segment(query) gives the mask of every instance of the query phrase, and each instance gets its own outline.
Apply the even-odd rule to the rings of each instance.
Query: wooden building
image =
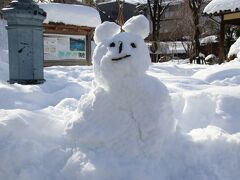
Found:
[[[92,56],[92,39],[95,27],[101,23],[100,17],[98,11],[91,7],[80,5],[50,3],[48,4],[39,4],[47,13],[47,18],[44,22],[44,66],[61,65],[90,65]]]
[[[189,3],[187,1],[177,0],[173,0],[171,1],[167,1],[163,3],[163,6],[169,5],[168,6],[161,16],[160,31],[160,40],[163,41],[170,41],[189,40],[194,36],[193,33],[193,26],[192,13],[189,7]],[[205,37],[211,35],[216,34],[217,28],[215,23],[213,22],[208,18],[204,16],[201,16],[201,13],[199,13],[199,25],[200,29],[201,37]],[[204,8],[209,0],[207,0],[201,5],[203,9]]]
[[[239,26],[240,24],[240,2],[237,0],[228,0],[222,1],[216,0],[212,0],[206,7],[204,10],[204,14],[210,17],[211,18],[216,17],[220,17],[221,20],[220,25],[220,46],[218,54],[219,62],[220,65],[224,60],[225,58],[224,50],[225,30],[225,26],[228,24],[232,25],[236,25]]]
[[[169,56],[173,57],[177,56],[181,58],[190,57],[192,53],[192,43],[194,40],[194,27],[192,14],[191,10],[187,1],[177,0],[171,0],[173,1],[166,0],[168,1],[163,1],[162,6],[169,6],[165,10],[161,16],[160,23],[160,34],[159,36],[160,40],[159,44],[164,47],[162,49],[168,49],[162,44],[167,44],[171,50],[161,50],[161,48],[156,52],[160,57],[164,57]],[[199,17],[200,37],[201,39],[212,35],[217,34],[218,30],[219,30],[218,25],[207,17],[202,15],[199,11]],[[204,54],[213,53],[218,47],[218,43],[212,44],[205,44],[201,46],[201,52],[204,51]],[[210,0],[206,0],[201,6],[201,8],[204,8]],[[210,46],[210,50],[206,49]]]

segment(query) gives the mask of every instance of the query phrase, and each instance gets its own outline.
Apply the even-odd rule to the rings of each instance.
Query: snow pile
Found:
[[[39,5],[43,10],[47,12],[47,17],[44,23],[54,22],[57,23],[65,23],[63,24],[82,26],[94,27],[98,26],[101,22],[100,16],[97,10],[91,7],[80,5],[67,4],[57,3],[40,3]]]
[[[239,116],[240,94],[240,79],[239,75],[224,78],[220,77],[211,82],[203,81],[196,76],[196,72],[207,70],[210,66],[184,64],[178,65],[169,62],[164,64],[153,64],[147,73],[158,78],[166,84],[170,92],[174,109],[174,115],[178,120],[179,131],[162,148],[157,158],[144,153],[145,148],[142,148],[144,156],[130,157],[128,151],[121,155],[115,153],[116,151],[110,147],[101,148],[102,145],[89,149],[89,143],[80,146],[67,137],[63,135],[66,124],[78,114],[79,108],[78,103],[80,96],[91,91],[94,75],[92,67],[51,67],[45,69],[46,84],[31,86],[24,86],[15,84],[11,85],[4,83],[0,83],[0,94],[8,99],[1,99],[0,110],[0,156],[1,160],[0,167],[0,179],[33,179],[40,180],[45,179],[60,180],[91,179],[89,180],[114,179],[118,180],[125,179],[156,179],[163,180],[168,179],[193,180],[218,180],[235,179],[239,177],[240,160],[239,156],[240,138]],[[230,66],[234,69],[236,64],[214,65],[214,68],[222,67],[218,73],[223,75],[225,67],[230,70]],[[111,134],[108,139],[118,131],[118,127],[111,130],[108,125],[105,130]],[[99,124],[88,133],[95,132],[103,127]],[[105,107],[105,99],[98,99],[98,103]],[[124,122],[118,122],[119,128],[124,127]],[[146,99],[146,103],[150,103],[151,99]],[[97,131],[101,134],[96,134],[96,138],[103,133]],[[127,148],[128,144],[119,149]],[[117,96],[116,101],[122,100]],[[71,88],[76,85],[75,91]],[[121,136],[126,137],[123,131]],[[47,100],[51,98],[52,103]],[[125,117],[123,113],[121,120]]]
[[[209,54],[205,59],[206,63],[209,65],[211,65],[217,63],[217,57],[213,54]]]
[[[193,129],[206,127],[208,125],[214,125],[219,127],[225,130],[230,133],[236,133],[240,131],[239,118],[235,116],[237,112],[237,108],[236,105],[240,103],[240,72],[240,66],[239,62],[233,63],[227,63],[221,66],[219,65],[215,65],[199,71],[193,74],[191,78],[202,81],[202,87],[212,85],[207,89],[199,91],[194,91],[185,94],[185,101],[180,119],[182,120],[181,125],[184,131],[188,132]],[[190,107],[194,104],[194,108]],[[197,116],[199,118],[193,118]]]
[[[239,75],[240,66],[236,66],[234,69],[231,64],[230,66],[226,65],[224,65],[226,66],[220,66],[216,68],[216,66],[214,66],[210,68],[200,71],[196,73],[191,77],[195,78],[200,79],[209,83],[211,83],[217,80],[224,80],[226,78],[230,78],[235,77]]]
[[[220,13],[218,12],[225,11],[234,11],[238,9],[238,10],[240,9],[240,5],[239,0],[212,0],[205,8],[203,12],[209,14]]]
[[[111,38],[105,39],[101,37],[94,37],[103,40],[96,45],[98,45],[94,53],[94,59],[95,85],[93,90],[88,94],[81,98],[76,119],[69,123],[67,133],[79,143],[79,146],[86,146],[91,149],[94,147],[111,149],[122,154],[136,156],[151,155],[156,156],[168,137],[173,133],[175,124],[172,116],[172,112],[170,100],[167,89],[161,82],[145,73],[150,63],[150,58],[147,47],[143,40],[140,36],[144,37],[148,36],[149,31],[137,31],[133,32],[133,30],[142,27],[142,24],[148,26],[146,18],[141,15],[131,19],[123,26],[124,30],[129,32],[123,32],[115,35],[114,31],[116,26],[112,26],[114,35],[108,34]],[[108,23],[103,23],[99,28],[102,33],[104,28],[111,28]],[[97,27],[95,35],[107,37],[103,34],[100,34]],[[99,57],[100,53],[103,56]]]
[[[210,54],[204,59],[207,61],[211,60],[212,59],[216,59],[216,56],[214,54]]]
[[[237,57],[238,58],[240,59],[240,38],[238,38],[236,42],[231,46],[228,54],[228,58],[232,59]]]

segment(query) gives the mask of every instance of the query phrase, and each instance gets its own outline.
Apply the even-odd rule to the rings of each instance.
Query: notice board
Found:
[[[86,36],[76,35],[69,35],[51,34],[44,34],[44,60],[86,60]]]

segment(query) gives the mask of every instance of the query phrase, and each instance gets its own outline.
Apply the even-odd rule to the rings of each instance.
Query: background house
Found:
[[[174,0],[172,1],[164,1],[162,4],[163,7],[167,7],[161,16],[160,23],[160,30],[159,41],[161,42],[159,45],[163,44],[163,42],[171,42],[171,44],[179,44],[175,46],[171,46],[171,48],[177,47],[172,51],[173,53],[163,54],[159,56],[172,56],[187,57],[191,57],[193,53],[194,49],[193,50],[194,41],[195,27],[193,15],[191,9],[190,9],[188,0]],[[200,40],[207,37],[218,34],[220,27],[218,21],[219,19],[215,18],[214,20],[210,19],[207,17],[202,15],[202,11],[209,1],[204,1],[199,12],[199,25],[198,25],[200,32]],[[219,40],[213,43],[209,41],[208,45],[201,43],[200,52],[206,54],[207,56],[210,51],[216,55],[217,50],[218,52],[219,44],[218,46]],[[176,53],[179,49],[180,46],[185,47],[180,49],[186,49],[184,54],[181,50],[181,54]],[[183,46],[180,44],[187,44],[187,46]],[[154,53],[158,53],[158,51]],[[144,13],[147,14],[149,13]]]
[[[169,1],[165,3],[163,3],[164,6],[168,4],[170,4],[168,6],[161,17],[160,32],[160,37],[161,41],[178,40],[185,40],[189,36],[192,34],[193,24],[192,16],[190,10],[188,6],[188,1],[176,0],[174,1]],[[199,26],[200,24],[201,37],[203,38],[207,36],[216,34],[219,30],[219,28],[218,24],[207,17],[201,15],[201,10],[199,17],[200,15],[200,19]],[[208,4],[208,0],[204,2],[201,9],[205,9],[203,8]]]

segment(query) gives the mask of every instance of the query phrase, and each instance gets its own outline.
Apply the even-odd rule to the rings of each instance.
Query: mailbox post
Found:
[[[7,21],[7,25],[9,50],[9,83],[30,84],[40,84],[44,82],[43,63],[44,58],[43,41],[43,22],[46,17],[46,12],[39,8],[39,6],[31,0],[13,0],[8,7],[2,10],[3,16]]]

